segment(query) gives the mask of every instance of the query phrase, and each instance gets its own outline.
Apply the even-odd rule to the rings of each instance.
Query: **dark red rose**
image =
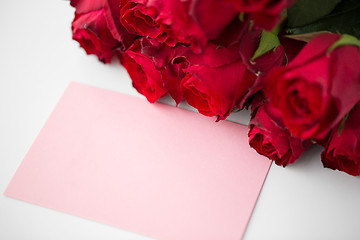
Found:
[[[351,45],[341,46],[330,52],[327,50],[341,37],[336,34],[322,34],[310,41],[288,66],[274,69],[268,73],[265,82],[264,92],[270,103],[267,106],[267,111],[273,118],[283,122],[285,125],[294,136],[304,139],[312,137],[317,140],[324,138],[329,132],[360,99],[360,70],[359,66],[360,58],[360,48]]]
[[[336,125],[332,130],[324,151],[322,152],[321,157],[323,165],[334,170],[338,170],[343,171],[351,175],[356,176],[360,175],[360,102],[350,112],[342,130],[339,136],[339,130],[340,124]]]
[[[84,48],[87,54],[93,54],[97,56],[102,62],[107,63],[111,62],[114,55],[114,50],[121,44],[116,40],[114,39],[111,33],[107,27],[103,9],[92,11],[87,13],[79,14],[75,13],[75,17],[73,21],[72,26],[73,39],[79,42],[81,47]]]
[[[220,48],[209,43],[202,53],[198,55],[188,56],[190,66],[187,70],[187,75],[181,82],[181,87],[185,98],[188,103],[195,108],[202,114],[208,116],[217,116],[218,120],[224,119],[229,115],[231,111],[238,103],[242,101],[247,92],[249,87],[252,86],[256,78],[254,74],[248,70],[246,66],[242,62],[240,55],[234,49]]]
[[[180,88],[180,84],[181,78],[185,76],[183,69],[187,67],[187,62],[176,56],[178,48],[172,48],[164,44],[159,43],[154,39],[142,38],[135,41],[134,44],[121,55],[123,65],[127,70],[132,80],[135,89],[146,97],[148,101],[152,103],[169,93],[177,103],[181,102],[183,99]]]
[[[136,35],[129,34],[125,28],[121,25],[119,20],[115,21],[117,10],[120,11],[119,6],[118,8],[115,0],[101,0],[97,1],[91,0],[72,0],[71,5],[75,7],[75,17],[72,24],[73,39],[79,42],[81,47],[84,48],[87,54],[95,54],[103,63],[109,63],[113,57],[117,48],[124,50],[131,45]]]
[[[249,125],[250,130],[248,134],[250,146],[256,150],[260,154],[265,156],[274,161],[278,165],[286,166],[289,164],[294,163],[311,144],[310,140],[302,140],[292,136],[287,129],[279,126],[266,112],[263,104],[258,102],[262,99],[254,99],[256,103],[252,102],[252,116]],[[255,97],[259,98],[259,94]]]
[[[121,22],[129,32],[157,39],[160,43],[165,43],[173,48],[178,43],[188,44],[194,50],[199,52],[209,39],[217,37],[225,26],[237,15],[230,4],[219,1],[212,0],[211,3],[207,1],[187,0],[168,0],[164,1],[144,0],[122,0],[121,17]],[[215,11],[216,8],[221,11]]]
[[[277,25],[281,18],[281,13],[285,8],[290,7],[295,0],[222,0],[227,2],[231,2],[236,9],[237,9],[239,13],[246,13],[251,15],[253,19],[255,24],[267,30],[271,30]]]

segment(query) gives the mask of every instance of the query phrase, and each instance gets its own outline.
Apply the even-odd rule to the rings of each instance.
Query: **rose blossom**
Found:
[[[294,59],[290,64],[285,67],[281,67],[274,69],[266,75],[264,92],[270,103],[266,108],[271,117],[278,121],[282,121],[293,135],[300,138],[305,139],[312,137],[317,140],[324,138],[328,133],[344,116],[360,99],[360,70],[359,66],[360,58],[360,48],[348,45],[338,47],[328,53],[329,48],[341,37],[336,34],[322,34],[310,41]]]
[[[148,101],[152,103],[169,93],[173,98],[177,104],[183,100],[183,97],[180,88],[180,84],[181,78],[185,76],[183,69],[187,67],[187,62],[181,57],[177,57],[176,54],[182,51],[182,47],[172,48],[164,44],[159,43],[156,39],[143,38],[137,39],[131,47],[121,54],[121,61],[128,72],[132,80],[135,89],[146,97]]]
[[[89,1],[91,0],[72,0],[70,4],[76,8],[75,17],[72,24],[73,39],[79,42],[81,47],[85,50],[87,54],[95,54],[103,63],[109,63],[113,57],[116,49],[120,48],[120,49],[124,50],[131,45],[135,36],[128,33],[125,28],[122,27],[119,21],[115,21],[113,18],[116,14],[116,8],[113,0]]]
[[[202,114],[208,116],[217,116],[218,121],[224,119],[229,115],[233,108],[241,102],[248,91],[249,87],[255,82],[256,76],[251,72],[247,68],[243,63],[236,47],[229,49],[224,47],[220,48],[212,44],[208,44],[202,54],[187,56],[190,66],[186,69],[187,74],[181,82],[181,88],[187,102],[198,110]]]
[[[356,176],[360,175],[360,102],[351,110],[346,120],[343,129],[339,135],[339,130],[340,124],[334,127],[326,144],[325,150],[322,152],[321,157],[323,165],[334,170],[337,169],[345,172],[351,175]]]
[[[179,43],[190,45],[191,48],[197,52],[200,52],[202,47],[205,45],[209,38],[215,38],[221,33],[222,29],[236,17],[236,13],[230,4],[215,0],[208,1],[190,0],[168,0],[164,1],[144,0],[122,0],[121,15],[120,19],[122,23],[129,32],[139,35],[153,38],[172,47]]]
[[[261,93],[258,93],[252,103],[252,116],[249,125],[250,129],[248,134],[249,138],[249,145],[253,148],[260,154],[265,156],[274,161],[278,165],[286,166],[289,164],[294,163],[311,144],[310,140],[302,140],[292,136],[287,129],[280,126],[266,113],[262,100]]]
[[[239,13],[246,13],[251,15],[253,19],[255,24],[267,30],[272,30],[280,20],[282,11],[287,8],[290,7],[295,0],[222,0],[224,1],[232,3],[234,7],[238,10]]]
[[[85,50],[87,54],[93,54],[97,56],[99,60],[105,63],[110,63],[114,55],[114,49],[118,47],[121,44],[113,38],[109,30],[107,29],[104,14],[104,10],[100,9],[92,12],[81,14],[76,14],[72,25],[73,39],[79,42],[81,47]]]

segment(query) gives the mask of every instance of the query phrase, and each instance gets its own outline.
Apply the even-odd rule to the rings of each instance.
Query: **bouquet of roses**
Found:
[[[251,108],[251,116],[248,133],[250,146],[279,165],[285,166],[296,161],[307,148],[313,144],[325,146],[321,156],[323,166],[360,176],[360,40],[360,2],[356,0],[175,0],[71,0],[71,5],[76,8],[72,28],[73,37],[88,54],[95,54],[103,63],[110,63],[115,55],[128,71],[135,89],[152,103],[169,94],[178,104],[184,100],[205,116],[216,116],[217,121],[226,119],[232,111]]]

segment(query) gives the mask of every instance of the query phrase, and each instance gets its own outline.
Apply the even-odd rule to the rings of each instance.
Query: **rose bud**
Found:
[[[207,1],[187,1],[175,0],[159,1],[137,0],[122,0],[121,15],[120,21],[129,32],[139,35],[154,38],[161,43],[165,43],[172,47],[179,43],[185,44],[191,47],[193,51],[200,52],[205,45],[209,38],[215,38],[221,33],[222,29],[236,17],[236,13],[233,9],[230,4],[212,0],[212,5]],[[209,10],[207,13],[202,10]],[[215,11],[219,9],[222,11]]]
[[[144,38],[137,39],[131,47],[121,54],[122,62],[124,66],[127,70],[132,80],[133,85],[135,89],[146,97],[149,102],[153,103],[169,93],[173,97],[177,104],[183,100],[180,88],[180,84],[181,78],[185,76],[183,69],[187,67],[187,62],[182,60],[176,56],[177,52],[182,50],[180,48],[172,48],[164,44],[159,43],[154,39],[150,39],[143,37]]]
[[[304,139],[313,138],[318,141],[326,137],[329,132],[360,99],[360,70],[359,66],[360,58],[360,51],[359,47],[351,45],[338,46],[333,50],[329,48],[341,37],[336,34],[321,34],[310,41],[293,60],[287,66],[275,68],[266,75],[264,92],[269,101],[266,107],[267,111],[274,120],[283,122],[290,132],[295,136]]]
[[[242,0],[222,0],[224,1],[232,3],[235,9],[237,9],[239,13],[246,13],[251,15],[256,25],[267,30],[272,30],[278,23],[281,19],[281,14],[283,10],[291,6],[295,0],[246,0],[248,1]]]
[[[115,49],[119,49],[124,50],[132,44],[135,36],[128,33],[126,29],[120,24],[120,21],[113,19],[116,18],[116,6],[115,1],[111,0],[92,1],[90,0],[72,0],[71,5],[75,7],[75,17],[72,24],[73,39],[79,42],[81,47],[85,50],[87,54],[95,54],[103,63],[109,63],[112,59],[115,53]]]
[[[324,150],[321,155],[321,159],[324,166],[331,169],[343,171],[351,175],[356,176],[360,175],[360,103],[358,103],[350,112],[344,124],[339,124],[333,128],[327,142]]]
[[[189,55],[188,59],[190,66],[187,70],[187,75],[181,82],[181,88],[186,101],[192,106],[196,108],[201,114],[208,116],[217,116],[217,120],[222,120],[226,118],[237,104],[242,101],[250,86],[252,86],[256,78],[255,74],[249,71],[243,63],[239,54],[234,49],[220,48],[212,44],[208,44],[201,55]]]
[[[248,134],[249,138],[249,145],[253,148],[260,154],[265,156],[274,161],[278,165],[285,167],[289,164],[294,163],[311,144],[309,140],[304,140],[291,136],[287,129],[279,126],[266,112],[263,104],[258,102],[262,99],[257,99],[261,93],[255,96],[255,101],[252,102],[252,116],[249,125],[250,129]]]

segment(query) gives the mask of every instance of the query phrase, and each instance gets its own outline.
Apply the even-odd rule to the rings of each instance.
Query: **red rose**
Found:
[[[127,70],[132,80],[135,89],[146,97],[148,101],[152,103],[169,93],[174,99],[178,103],[183,100],[180,88],[180,84],[181,78],[185,75],[183,68],[187,68],[187,62],[181,58],[177,58],[176,54],[179,48],[172,48],[164,44],[159,43],[154,39],[142,38],[135,41],[133,45],[122,54],[122,63]]]
[[[119,21],[115,21],[113,17],[116,16],[116,6],[115,1],[111,0],[92,1],[88,0],[72,0],[70,4],[76,8],[75,17],[72,24],[73,39],[79,42],[81,47],[84,48],[87,54],[95,54],[103,63],[109,63],[113,57],[116,49],[118,48],[124,50],[131,45],[135,36],[128,33],[126,29],[122,27]]]
[[[275,121],[266,113],[263,103],[253,103],[252,108],[252,117],[249,124],[250,129],[248,134],[249,138],[249,142],[250,146],[256,150],[260,154],[265,156],[274,161],[278,165],[286,166],[289,164],[294,163],[309,146],[310,146],[311,142],[309,141],[304,141],[298,138],[291,136],[288,130],[277,125]],[[256,99],[254,100],[258,102],[262,100]],[[258,98],[259,94],[255,97]]]
[[[203,53],[199,55],[187,56],[190,66],[187,70],[187,75],[181,82],[181,87],[186,101],[192,106],[196,108],[202,114],[208,116],[217,116],[218,120],[225,119],[230,113],[233,108],[242,101],[247,92],[249,87],[254,83],[256,76],[248,70],[246,66],[243,64],[239,55],[234,49],[218,48],[214,45],[208,44]]]
[[[345,172],[351,175],[356,176],[360,175],[360,104],[359,102],[351,111],[339,136],[339,130],[340,124],[334,127],[331,133],[325,148],[321,155],[322,162],[324,166],[330,168],[334,170],[337,169]]]
[[[81,47],[84,48],[87,54],[93,54],[97,56],[99,60],[105,63],[110,63],[114,55],[114,49],[118,47],[120,43],[114,39],[107,27],[103,9],[99,10],[93,11],[88,13],[80,14],[75,13],[75,17],[72,24],[73,39],[79,42]]]
[[[208,39],[217,37],[225,26],[237,15],[229,4],[213,0],[211,1],[212,5],[207,1],[177,0],[156,1],[152,0],[123,0],[121,11],[121,22],[129,32],[148,37],[155,38],[160,42],[173,47],[178,43],[189,44],[192,49],[198,52],[206,43]],[[216,8],[220,9],[223,12],[215,11]],[[202,10],[210,10],[205,12]],[[217,15],[210,15],[215,13]]]
[[[325,137],[328,133],[344,116],[360,99],[360,70],[359,66],[360,58],[360,48],[348,45],[338,47],[329,53],[328,48],[341,37],[336,34],[322,34],[310,41],[288,66],[277,68],[269,72],[265,80],[265,85],[264,92],[270,103],[267,106],[267,111],[273,118],[283,122],[293,135],[302,139],[313,138],[319,140]]]
[[[281,18],[281,14],[283,10],[291,5],[295,0],[236,0],[222,0],[227,2],[231,2],[238,12],[250,14],[253,18],[255,24],[267,30],[272,30],[277,24]]]

